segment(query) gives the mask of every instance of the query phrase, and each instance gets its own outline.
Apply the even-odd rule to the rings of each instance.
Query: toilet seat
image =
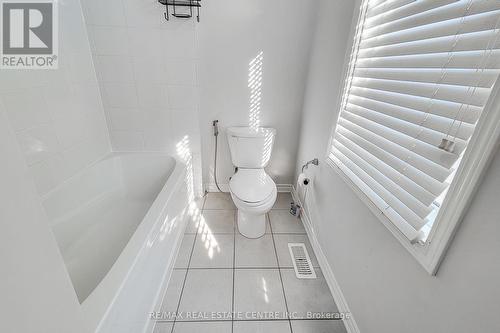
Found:
[[[243,202],[248,206],[260,206],[271,198],[276,190],[276,186],[273,180],[266,173],[263,169],[239,169],[237,173],[233,176],[229,182],[230,191],[237,199]]]

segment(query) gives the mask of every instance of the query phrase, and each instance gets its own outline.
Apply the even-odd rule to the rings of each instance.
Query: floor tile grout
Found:
[[[261,267],[257,266],[251,266],[247,267],[241,266],[236,266],[235,262],[236,256],[236,238],[238,237],[237,228],[237,217],[235,216],[233,220],[233,232],[211,232],[211,234],[216,235],[233,235],[234,239],[233,244],[233,266],[231,267],[228,266],[224,267],[188,267],[191,269],[248,269],[293,269],[293,266],[265,266]],[[266,217],[269,228],[271,232],[264,234],[266,235],[270,235],[273,239],[272,235],[276,235],[279,236],[284,235],[284,236],[288,235],[292,236],[303,235],[307,236],[307,233],[303,232],[276,232],[272,230],[272,223],[271,218],[268,214]],[[186,232],[185,235],[194,235],[199,233]],[[221,209],[217,210],[224,211],[232,211],[234,210]],[[208,211],[204,207],[203,212]],[[316,265],[315,268],[319,267],[319,265]],[[234,214],[236,215],[237,210]]]
[[[295,268],[292,266],[278,266],[274,267],[236,267],[233,269],[238,270],[275,270],[279,269],[286,270],[292,270]],[[231,270],[234,268],[230,267],[191,267],[190,270]],[[188,268],[176,268],[173,270],[185,270]],[[320,266],[315,266],[313,265],[314,268],[320,268]]]
[[[196,232],[184,232],[184,236],[194,236],[193,242],[189,256],[187,268],[174,268],[174,270],[186,269],[177,307],[177,313],[179,312],[181,302],[186,290],[189,271],[193,270],[193,275],[195,270],[232,270],[232,288],[231,307],[232,315],[228,320],[218,319],[185,320],[175,317],[173,321],[164,321],[172,324],[171,333],[175,330],[176,323],[190,323],[231,322],[231,333],[234,333],[237,328],[235,322],[288,322],[290,333],[293,333],[292,322],[320,320],[325,321],[335,321],[335,319],[329,318],[292,318],[288,315],[285,318],[260,319],[239,319],[234,317],[235,307],[235,299],[236,287],[235,282],[236,271],[255,270],[277,270],[279,275],[286,311],[289,315],[290,310],[285,290],[284,276],[283,274],[294,270],[293,265],[287,266],[281,266],[278,254],[275,236],[304,236],[310,242],[305,231],[301,232],[278,232],[274,231],[271,219],[272,211],[283,212],[288,211],[288,208],[273,208],[268,214],[267,212],[266,217],[270,232],[264,235],[271,235],[272,244],[277,264],[276,266],[256,267],[251,266],[247,267],[238,267],[236,264],[236,244],[238,235],[237,228],[237,216],[233,218],[232,232],[211,232],[215,236],[233,235],[233,252],[232,265],[225,267],[192,267],[192,265],[196,243],[202,233]],[[216,208],[206,208],[208,198],[207,194],[203,200],[201,214],[212,211],[233,212],[235,216],[238,209]],[[285,220],[280,220],[278,226],[280,226],[286,221],[286,217]],[[320,265],[313,265],[314,268],[321,270]],[[288,228],[285,222],[284,228]]]
[[[234,305],[235,299],[234,301],[235,295],[235,271],[236,247],[236,235],[235,222],[237,218],[237,213],[234,213],[233,222],[233,264],[232,271],[233,275],[232,296],[232,303],[231,328],[231,332],[234,333]]]
[[[283,295],[287,314],[290,331],[292,333],[293,333],[292,326],[288,313],[289,313],[289,310],[285,292],[285,289],[282,276],[281,271],[279,268],[279,259],[277,253],[276,245],[274,239],[274,234],[273,234],[271,222],[269,214],[266,214],[266,219],[270,220],[269,221],[269,224],[271,231],[272,240],[275,254],[278,265],[278,271],[282,288]]]
[[[307,233],[303,232],[304,233],[294,232],[275,232],[273,233],[265,233],[265,235],[272,235],[270,234],[279,235],[307,235]],[[228,232],[211,232],[211,234],[216,235],[231,235],[235,233]],[[186,232],[185,235],[192,235],[199,234],[198,232]],[[243,237],[245,236],[240,235]],[[246,238],[249,239],[251,238]]]
[[[183,284],[181,290],[176,310],[176,314],[178,314],[186,282],[189,271],[192,256],[194,251],[194,247],[196,242],[197,237],[197,233],[195,235],[191,249],[190,255],[188,261],[186,272],[184,278]],[[175,324],[177,320],[177,315],[174,319],[172,326],[171,333],[173,333],[174,332]],[[205,196],[200,212],[201,215],[203,212],[206,201],[206,196]]]
[[[219,319],[209,320],[179,320],[176,322],[185,323],[198,323],[229,322],[269,322],[284,321],[282,322],[289,321],[343,321],[339,318],[336,319],[332,318],[298,318],[294,319],[284,318],[280,318],[266,319],[262,318],[260,319],[231,319],[223,320]],[[158,322],[163,323],[172,323],[172,321],[159,320]]]

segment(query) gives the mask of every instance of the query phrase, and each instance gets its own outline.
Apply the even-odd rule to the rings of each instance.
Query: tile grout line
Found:
[[[280,267],[278,256],[270,219],[270,215],[266,214],[266,218],[269,224],[270,233],[277,262],[277,267],[262,267],[248,268],[242,267],[242,269],[278,269],[287,313],[289,312],[286,298],[283,280],[281,273],[281,269],[293,269],[293,267]],[[232,311],[234,315],[235,289],[235,275],[236,267],[235,263],[236,257],[236,216],[233,220],[233,265],[232,269],[233,273],[232,294]],[[177,306],[177,314],[179,310],[189,271],[198,268],[190,268],[195,245],[198,237],[198,233],[196,233],[194,238],[182,287]],[[205,209],[205,205],[208,198],[205,196],[202,207],[201,212],[214,210],[217,211],[234,211],[234,214],[237,214],[237,210],[229,209]],[[287,318],[268,320],[271,321],[289,321],[290,332],[292,332],[291,318],[287,314]],[[234,323],[238,321],[246,321],[250,322],[253,320],[235,320],[233,315],[231,318],[231,332],[234,333]],[[192,322],[190,321],[177,320],[177,316],[172,323],[171,333],[173,333],[177,322]],[[212,268],[207,269],[228,269],[226,268]],[[192,234],[185,232],[183,236]],[[201,321],[201,322],[214,322],[209,320],[210,321]],[[293,235],[297,233],[289,233]],[[200,322],[200,321],[192,321],[193,322]],[[220,234],[225,234],[223,233],[217,233]]]
[[[232,305],[231,326],[231,332],[234,333],[234,307],[235,299],[234,301],[235,295],[235,269],[236,249],[236,228],[235,230],[236,225],[237,213],[234,213],[233,216],[233,264],[232,271],[233,277],[232,282]]]
[[[205,211],[231,211],[236,213],[239,210],[236,208],[204,208]],[[289,212],[290,209],[288,208],[273,208],[269,211]]]
[[[270,319],[261,318],[257,319],[237,319],[233,322],[282,322],[289,321],[289,319],[282,318],[274,319]],[[218,322],[227,323],[234,320],[230,320],[217,319],[213,320],[207,319],[205,320],[180,320],[177,322],[182,323],[216,323]],[[308,322],[317,321],[331,322],[338,321],[342,321],[342,319],[328,318],[297,318],[295,319],[291,319],[291,321],[310,321]],[[164,321],[160,320],[159,322],[172,323],[171,321]]]
[[[178,302],[173,323],[172,324],[171,333],[173,333],[175,328],[175,325],[177,321],[177,315],[179,312],[179,310],[184,290],[190,266],[190,264],[194,250],[195,245],[198,234],[196,233],[194,238],[189,257],[185,275]],[[203,200],[203,204],[200,213],[201,215],[203,212],[206,201],[206,195]],[[187,234],[184,234],[183,236],[183,237]]]
[[[273,231],[270,217],[268,213],[267,212],[266,217],[268,220],[271,233],[272,240],[278,267],[278,271],[282,288],[287,314],[290,331],[292,333],[293,333],[293,331],[291,321],[289,314],[289,310],[285,292],[285,289],[281,272],[280,265],[277,252],[276,246],[274,238],[274,234]]]
[[[294,270],[294,266],[275,266],[271,267],[253,266],[249,266],[247,267],[235,267],[235,270],[275,270],[279,268],[283,270]],[[230,270],[233,268],[229,267],[193,267],[189,269],[192,270]],[[177,268],[174,270],[184,270],[187,268]],[[320,266],[317,266],[313,265],[312,267],[316,268],[320,268]]]
[[[274,234],[279,236],[280,235],[307,235],[307,233],[305,232],[300,232],[302,233],[296,232],[275,232]],[[233,232],[211,232],[211,234],[216,235],[230,235],[235,233]],[[197,232],[187,232],[184,234],[191,235],[197,234]],[[271,235],[271,233],[265,233],[265,235]],[[251,238],[246,238],[249,239]]]
[[[289,312],[288,303],[286,297],[282,271],[293,270],[293,266],[287,267],[282,267],[277,253],[277,247],[275,237],[277,235],[302,235],[304,234],[290,233],[275,233],[272,228],[271,218],[270,214],[266,214],[266,218],[269,224],[271,238],[272,240],[278,267],[236,267],[236,245],[237,227],[236,218],[233,214],[233,229],[232,235],[233,235],[232,282],[232,315],[230,320],[231,324],[231,332],[234,333],[235,323],[240,322],[257,322],[254,320],[237,319],[234,317],[235,305],[235,273],[237,269],[278,269],[281,284],[287,313]],[[196,233],[191,250],[182,288],[177,307],[177,311],[179,311],[183,293],[185,288],[188,273],[190,270],[203,269],[229,269],[226,267],[211,267],[205,268],[201,267],[197,268],[191,267],[191,262],[193,257],[195,245],[199,235]],[[184,323],[196,323],[225,322],[229,323],[229,320],[179,320],[175,319],[172,326],[171,333],[174,332],[174,327],[177,322]],[[290,332],[293,333],[292,321],[309,321],[314,319],[298,318],[293,320],[289,315],[287,318],[263,320],[256,320],[258,321],[265,321],[274,322],[279,321],[284,322],[288,320]],[[205,210],[206,197],[201,210],[201,212],[209,211],[211,210]],[[317,319],[315,320],[334,321],[336,319],[328,319]],[[216,233],[221,235],[226,234],[228,237],[232,233]],[[220,209],[220,211],[232,211],[228,210]],[[233,212],[237,215],[237,210]]]

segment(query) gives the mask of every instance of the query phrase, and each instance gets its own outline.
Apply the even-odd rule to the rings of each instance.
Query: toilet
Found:
[[[244,236],[248,238],[259,238],[265,234],[266,226],[266,213],[270,211],[276,201],[277,193],[276,185],[264,169],[269,162],[275,138],[276,130],[272,128],[231,127],[227,129],[227,134],[232,163],[236,168],[236,172],[231,178],[229,182],[229,187],[232,199],[238,210],[237,217],[237,223],[239,232]]]

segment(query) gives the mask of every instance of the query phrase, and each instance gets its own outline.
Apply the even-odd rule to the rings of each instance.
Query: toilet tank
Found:
[[[229,127],[226,131],[233,165],[240,168],[262,168],[266,167],[270,159],[275,138],[276,130],[272,128],[260,128],[256,129],[248,127]]]

